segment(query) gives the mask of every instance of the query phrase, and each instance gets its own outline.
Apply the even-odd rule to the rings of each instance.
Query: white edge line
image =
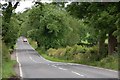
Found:
[[[16,52],[16,55],[17,61],[19,65],[20,77],[22,78],[23,77],[21,65],[18,59],[18,56]]]
[[[87,65],[81,64],[71,63],[67,63],[65,64],[76,65],[80,65],[90,67],[98,69],[102,69],[115,72],[119,72],[118,71],[107,69],[98,67]],[[42,58],[47,61],[50,62],[57,63],[49,60],[48,60],[41,56],[41,58]],[[56,62],[59,63],[64,63],[62,62]],[[34,50],[35,50],[33,47],[31,48]],[[29,42],[28,43],[30,46]]]
[[[46,59],[40,55],[40,57],[44,59],[44,60],[49,62],[56,63],[52,61]],[[32,49],[36,51],[29,43],[30,42],[26,42],[31,46]],[[38,52],[37,53],[38,55]]]
[[[74,71],[71,72],[73,73],[81,76],[85,76]]]
[[[88,65],[80,64],[72,63],[68,63],[66,64],[76,65],[80,65],[89,67],[98,69],[102,69],[115,72],[119,72],[117,71],[108,69],[97,67]]]

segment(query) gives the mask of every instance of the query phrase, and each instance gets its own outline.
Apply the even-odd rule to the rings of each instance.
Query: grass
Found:
[[[51,61],[60,62],[66,62],[67,64],[67,62],[71,63],[75,63],[87,65],[99,67],[106,68],[107,69],[118,70],[118,57],[119,56],[115,55],[108,56],[104,58],[99,61],[94,61],[96,60],[89,62],[90,61],[85,62],[84,60],[86,60],[86,58],[83,59],[83,61],[78,61],[80,60],[75,61],[74,59],[70,60],[69,59],[67,60],[63,58],[59,58],[55,56],[51,56],[47,55],[47,53],[42,51],[40,48],[35,49],[39,52],[38,53],[46,59]],[[30,43],[32,46],[36,45],[35,42],[33,43],[34,42]],[[53,53],[53,52],[52,51],[52,53]]]
[[[43,52],[39,49],[37,49],[38,53],[46,59],[51,61],[60,62],[74,62],[70,60],[66,60],[53,57],[48,56],[47,54]]]
[[[2,78],[10,78],[14,76],[16,76],[15,70],[14,69],[14,65],[18,62],[11,60],[10,55],[10,51],[8,47],[3,43],[5,42],[2,42],[2,54],[3,52],[2,57],[2,66],[1,64],[2,68]]]
[[[37,47],[37,43],[31,39],[29,38],[28,37],[28,41],[35,50]]]
[[[93,66],[98,67],[106,68],[107,69],[118,70],[118,63],[117,65],[118,61],[117,63],[118,59],[117,55],[112,55],[104,58],[99,61],[95,61],[86,63],[81,63],[77,61],[77,62],[73,60],[67,60],[54,57],[50,56],[49,56],[44,52],[43,52],[39,49],[37,49],[38,53],[46,59],[52,61],[59,62],[72,63],[76,63],[80,64]]]
[[[2,39],[1,41],[2,37],[0,34],[0,80],[2,77],[2,70],[1,72],[2,68]]]
[[[14,67],[14,65],[18,62],[14,61],[7,61],[9,62],[3,61],[2,68],[2,78],[9,78],[15,76],[16,74],[13,67]]]

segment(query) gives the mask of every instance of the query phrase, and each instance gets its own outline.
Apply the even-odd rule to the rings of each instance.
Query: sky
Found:
[[[16,13],[25,11],[27,9],[25,8],[30,8],[34,5],[33,0],[29,0],[23,1],[24,0],[20,1],[20,5],[18,6],[17,7],[15,10]],[[41,2],[46,3],[44,2],[50,3],[52,1],[48,0],[41,0]],[[7,3],[4,1],[0,1],[2,4]],[[37,0],[35,0],[35,1],[36,1]]]
[[[31,2],[33,1],[21,1],[19,6],[17,7],[15,11],[16,13],[25,11],[25,8],[30,8],[35,4]]]
[[[28,8],[30,8],[35,4],[31,2],[36,1],[40,1],[40,0],[24,0],[26,1],[22,0],[20,2],[20,4],[15,10],[16,13],[25,11],[27,7]],[[41,0],[42,1],[41,2],[45,3],[44,2],[50,3],[52,1],[50,0]],[[0,0],[0,3],[5,4],[3,3],[7,3],[3,0]],[[67,1],[71,1],[73,0],[65,0]],[[69,2],[70,3],[66,3],[66,5],[71,3]],[[115,1],[120,1],[118,0],[113,0]],[[75,0],[73,1],[78,1],[79,0]],[[60,0],[56,0],[58,1]],[[86,1],[87,0],[85,0],[85,1]],[[91,0],[89,0],[89,1],[90,1]],[[96,0],[94,0],[94,1],[95,1]],[[112,0],[111,0],[111,1],[112,1]]]
[[[17,7],[15,11],[16,13],[25,11],[26,8],[30,8],[34,5],[33,0],[28,0],[30,1],[27,0],[26,1],[22,1],[20,2],[20,6]],[[50,3],[52,1],[48,0],[41,0],[42,3],[46,3],[44,2]],[[38,0],[34,0],[36,1]]]

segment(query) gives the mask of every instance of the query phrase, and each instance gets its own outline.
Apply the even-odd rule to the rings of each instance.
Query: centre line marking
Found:
[[[60,67],[59,67],[59,69],[64,70],[68,70]]]
[[[57,67],[58,66],[52,65],[53,67]]]
[[[73,73],[81,76],[85,76],[74,71],[71,72]]]
[[[34,62],[36,63],[40,63],[42,62],[38,62],[34,60],[33,60],[31,56],[28,57]]]

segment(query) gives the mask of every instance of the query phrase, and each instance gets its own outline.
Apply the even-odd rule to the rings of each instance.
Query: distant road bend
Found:
[[[16,53],[18,64],[19,62],[20,76],[23,78],[118,78],[118,71],[110,70],[108,69],[98,68],[90,66],[78,64],[69,63],[55,62],[50,61],[45,59],[36,52],[31,46],[28,42],[23,42],[23,37],[19,37],[21,38],[18,38],[16,45]]]

